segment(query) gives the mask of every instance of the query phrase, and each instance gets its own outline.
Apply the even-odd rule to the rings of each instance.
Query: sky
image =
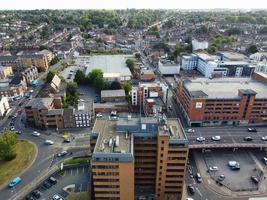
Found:
[[[242,9],[267,9],[267,0],[0,0],[0,9],[5,10],[32,9],[124,9],[128,8],[147,9],[214,9],[219,8]]]

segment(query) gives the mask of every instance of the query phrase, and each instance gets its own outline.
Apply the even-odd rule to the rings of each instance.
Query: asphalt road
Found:
[[[187,136],[191,145],[198,144],[220,144],[239,143],[250,144],[248,143],[255,144],[267,144],[267,141],[260,140],[262,136],[267,136],[267,127],[257,127],[257,133],[247,131],[247,127],[241,127],[225,126],[223,127],[202,127],[194,128],[195,132],[196,133],[187,133]],[[221,141],[212,141],[211,138],[213,136],[221,136]],[[196,141],[197,137],[202,137],[206,138],[205,142],[200,142]],[[253,138],[253,140],[248,142],[243,139],[247,136],[249,136]]]

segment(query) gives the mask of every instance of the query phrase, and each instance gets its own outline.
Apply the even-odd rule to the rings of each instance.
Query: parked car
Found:
[[[37,199],[39,199],[41,195],[40,191],[36,190],[35,189],[32,193],[32,196]]]
[[[65,143],[71,143],[72,139],[71,141],[71,138],[67,138],[62,141]]]
[[[48,145],[53,145],[55,143],[51,140],[45,140],[45,144]]]
[[[111,110],[110,116],[113,117],[117,116],[117,112],[118,111],[114,110],[112,112]]]
[[[259,179],[255,176],[251,176],[251,180],[256,184],[260,183],[259,182]]]
[[[53,176],[49,177],[48,181],[52,184],[54,185],[58,182],[57,181],[54,177],[51,177]]]
[[[263,136],[262,135],[261,140],[266,141],[267,141],[267,136]]]
[[[190,128],[186,130],[188,131],[186,132],[190,133],[194,133],[195,131],[195,130]]]
[[[32,135],[37,137],[41,135],[39,132],[35,131],[32,133]]]
[[[98,118],[102,118],[104,116],[100,113],[97,113],[96,116]]]
[[[20,131],[15,131],[15,133],[19,135],[23,133]]]
[[[59,153],[58,152],[57,157],[62,157],[66,155],[67,155],[68,152],[67,151],[63,151]]]
[[[199,137],[195,139],[199,142],[201,142],[205,141],[205,138],[204,137]]]
[[[263,159],[262,159],[264,164],[267,165],[267,157],[263,157]]]
[[[201,183],[203,181],[201,176],[200,173],[196,173],[196,179],[198,183]]]
[[[188,186],[188,190],[191,195],[194,195],[195,193],[195,189],[191,184],[189,185]]]
[[[59,196],[61,195],[56,194],[53,196],[53,200],[64,200],[63,197]]]
[[[222,182],[225,178],[225,176],[226,175],[222,174],[218,177],[218,181]]]
[[[244,137],[244,141],[252,141],[254,139],[252,137],[248,136],[246,137]]]
[[[213,136],[211,139],[214,141],[220,141],[221,140],[221,136]]]
[[[35,200],[31,195],[27,195],[25,198],[25,200]]]
[[[47,189],[51,188],[52,186],[48,181],[44,181],[43,183],[43,187]]]
[[[250,132],[257,132],[257,129],[255,128],[251,128],[251,127],[247,129],[249,133]]]
[[[19,177],[14,178],[10,183],[9,186],[11,188],[15,186],[21,182],[23,180]]]
[[[219,170],[217,166],[211,166],[213,167],[209,167],[208,171],[213,172],[215,172]]]

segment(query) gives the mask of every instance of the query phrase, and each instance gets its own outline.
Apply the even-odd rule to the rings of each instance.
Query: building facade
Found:
[[[200,78],[193,80],[182,80],[178,85],[176,95],[176,100],[183,113],[183,114],[189,125],[196,126],[231,124],[233,125],[238,124],[259,123],[266,122],[267,118],[267,87],[264,83],[247,78],[231,78],[213,79]]]
[[[129,115],[128,118],[121,118],[117,121],[103,120],[96,120],[92,133],[91,140],[92,162],[92,182],[94,195],[96,199],[119,199],[126,200],[155,198],[160,199],[181,199],[183,189],[188,153],[188,141],[179,120],[175,119],[140,118],[131,118]]]
[[[0,117],[2,117],[6,116],[6,115],[10,108],[8,100],[6,97],[1,97],[0,102]]]

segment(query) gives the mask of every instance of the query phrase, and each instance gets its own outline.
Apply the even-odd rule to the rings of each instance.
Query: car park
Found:
[[[201,183],[203,181],[201,176],[200,173],[196,173],[196,179],[198,183]]]
[[[260,183],[259,182],[259,179],[255,176],[251,176],[251,180],[256,184]]]
[[[221,140],[221,136],[213,136],[211,139],[214,141],[220,141]]]
[[[193,129],[187,129],[187,132],[190,133],[194,133],[196,131]]]
[[[252,141],[254,139],[252,137],[248,136],[246,137],[244,137],[244,141]]]
[[[249,133],[250,132],[257,132],[257,129],[255,128],[251,128],[251,127],[247,129]]]
[[[188,186],[188,190],[191,195],[194,195],[195,193],[195,189],[191,184],[189,185]]]
[[[267,136],[263,136],[262,135],[261,140],[266,141],[267,141]]]
[[[44,144],[45,143],[47,145],[53,145],[55,143],[51,140],[45,140]]]
[[[201,142],[205,141],[205,138],[204,137],[199,137],[195,139],[199,142]]]
[[[32,135],[37,137],[41,135],[39,132],[35,131],[32,133]]]

